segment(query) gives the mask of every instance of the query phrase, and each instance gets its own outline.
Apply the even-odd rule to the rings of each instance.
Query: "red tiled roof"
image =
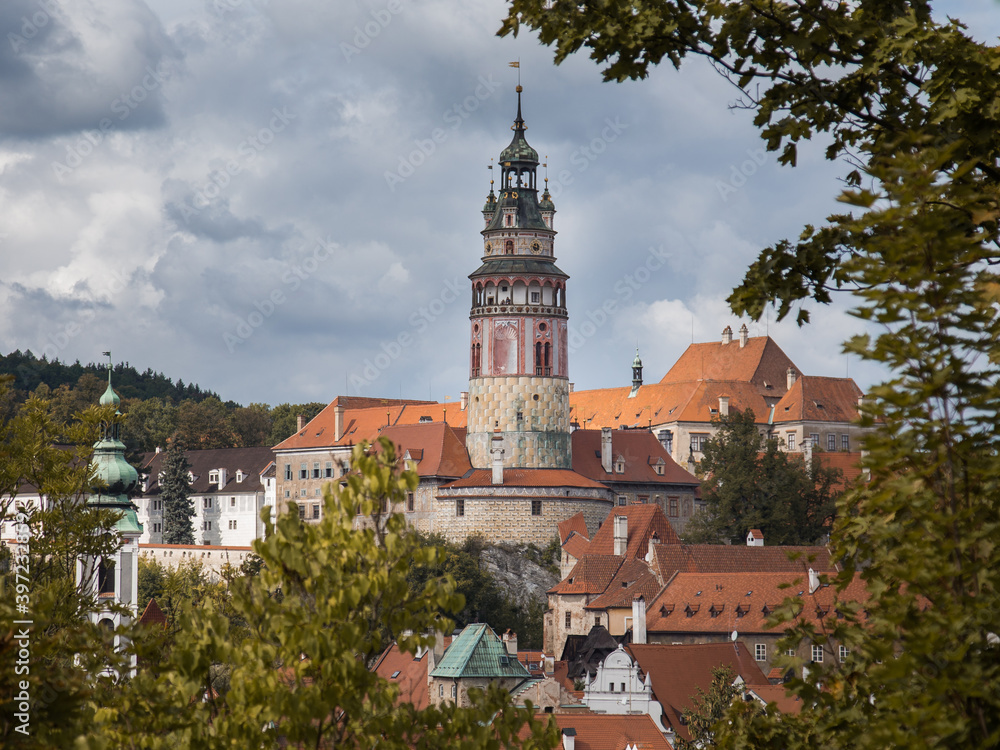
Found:
[[[777,546],[751,547],[739,545],[701,545],[661,544],[654,548],[654,561],[661,578],[666,582],[675,572],[698,573],[793,573],[804,574],[810,566],[818,572],[832,572],[836,570],[827,548],[819,546]],[[790,555],[797,556],[793,561]]]
[[[803,706],[801,699],[789,693],[783,684],[776,685],[754,685],[748,690],[767,704],[775,703],[778,711],[784,714],[797,714],[801,712]]]
[[[167,618],[157,603],[155,599],[151,598],[138,621],[139,625],[159,625],[166,629],[167,623]]]
[[[430,476],[461,477],[472,468],[466,447],[459,439],[450,425],[443,422],[431,422],[395,426],[382,430],[380,436],[388,437],[399,448],[398,455],[402,457],[408,450],[416,464],[416,471],[422,477]]]
[[[589,554],[590,546],[590,542],[586,538],[582,537],[574,532],[562,545],[562,549],[571,556],[579,560],[585,555]]]
[[[700,485],[700,480],[678,465],[651,432],[644,430],[611,430],[613,460],[620,456],[624,459],[624,473],[605,472],[602,463],[602,434],[600,430],[578,429],[572,433],[573,468],[580,473],[598,481],[608,481]],[[662,475],[658,474],[653,466],[660,461],[664,468]]]
[[[713,680],[712,669],[727,665],[749,685],[768,685],[767,681],[747,647],[741,643],[733,644],[728,642],[688,645],[647,644],[642,645],[632,644],[626,648],[644,673],[649,676],[655,698],[663,705],[664,719],[684,740],[691,740],[685,725],[681,724],[680,717],[684,710],[690,708],[699,687],[707,693]]]
[[[417,422],[421,416],[434,416],[436,402],[401,399],[381,399],[338,396],[303,428],[276,446],[274,450],[292,450],[352,445],[364,440],[373,441],[384,426]],[[342,422],[343,435],[337,441],[335,416],[337,407],[344,407]]]
[[[628,745],[639,750],[671,750],[671,747],[648,714],[617,715],[575,712],[572,713],[540,714],[535,717],[544,722],[553,718],[561,731],[568,729],[575,730],[575,750],[624,750]],[[526,727],[520,730],[520,739],[525,739],[529,733]]]
[[[503,487],[528,487],[559,488],[565,487],[607,490],[605,486],[571,470],[559,469],[503,468]],[[442,486],[446,488],[483,487],[492,487],[492,469],[474,469],[462,478]]]
[[[869,595],[859,575],[839,596],[833,586],[822,586],[813,594],[808,594],[808,575],[801,573],[679,573],[666,586],[660,596],[647,607],[647,633],[728,633],[735,630],[741,633],[780,633],[781,629],[771,630],[767,625],[768,615],[787,598],[798,596],[804,602],[799,618],[816,622],[825,617],[835,617],[836,600],[866,602]]]
[[[664,384],[702,380],[745,382],[756,384],[763,391],[778,396],[785,394],[787,380],[786,371],[795,365],[769,336],[748,338],[746,345],[741,347],[737,338],[726,344],[718,342],[691,344],[660,382]]]
[[[585,539],[590,539],[583,512],[581,511],[573,516],[560,522],[557,527],[559,538],[561,543],[565,543],[571,532],[575,532]]]
[[[628,518],[626,557],[644,558],[648,551],[649,540],[655,533],[660,541],[660,545],[679,544],[680,540],[659,505],[651,504],[636,504],[613,508],[591,541],[590,555],[611,555],[614,551],[614,517],[624,516]]]
[[[426,709],[429,704],[429,688],[427,678],[428,657],[426,653],[418,660],[413,655],[401,651],[396,643],[393,643],[378,659],[372,670],[385,679],[398,685],[400,690],[397,700],[397,704],[410,703],[418,710]]]
[[[858,399],[864,394],[852,379],[812,376],[800,376],[775,407],[773,421],[777,424],[788,421],[855,422],[858,418]]]
[[[624,559],[623,557],[611,555],[585,555],[577,563],[566,578],[547,592],[565,595],[584,594],[599,594],[605,591]]]
[[[858,452],[817,452],[813,454],[819,459],[821,465],[828,468],[839,469],[842,473],[845,485],[853,485],[863,474],[861,463],[862,454]]]
[[[603,593],[587,605],[585,609],[629,608],[637,597],[642,596],[648,604],[652,602],[663,588],[662,584],[645,562],[638,560],[626,558]]]

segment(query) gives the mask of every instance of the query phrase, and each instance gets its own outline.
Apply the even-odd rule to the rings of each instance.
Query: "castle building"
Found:
[[[469,402],[467,445],[474,468],[491,468],[495,451],[502,450],[503,465],[511,468],[571,469],[566,290],[567,275],[555,265],[553,217],[556,211],[547,187],[539,198],[537,181],[538,153],[525,140],[526,126],[521,113],[521,87],[517,86],[518,107],[512,142],[501,152],[499,162],[501,177],[499,196],[494,195],[492,184],[483,212],[485,223],[482,265],[469,276],[472,283]]]

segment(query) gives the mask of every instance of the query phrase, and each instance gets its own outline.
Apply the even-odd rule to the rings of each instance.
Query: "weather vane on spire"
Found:
[[[520,65],[519,61],[513,61],[508,63],[509,67],[518,69],[518,91],[520,91]]]

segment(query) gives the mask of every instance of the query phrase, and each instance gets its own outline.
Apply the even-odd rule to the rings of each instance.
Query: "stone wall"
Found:
[[[571,468],[571,445],[569,419],[568,382],[565,378],[547,377],[510,376],[470,379],[467,445],[473,467],[488,468],[493,464],[490,452],[494,431],[498,430],[504,437],[504,465],[511,467],[540,468]]]
[[[595,489],[573,489],[571,496],[554,496],[552,488],[523,488],[498,486],[481,488],[459,488],[441,489],[436,499],[434,531],[442,534],[451,542],[460,543],[470,536],[479,535],[489,544],[515,543],[532,544],[544,549],[558,534],[558,524],[579,512],[583,512],[589,528],[604,520],[612,506],[610,499],[604,491]]]

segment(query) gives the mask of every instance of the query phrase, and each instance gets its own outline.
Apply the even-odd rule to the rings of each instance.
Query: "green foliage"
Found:
[[[213,396],[197,402],[186,400],[179,405],[177,413],[177,430],[174,437],[190,449],[206,449],[235,447],[237,440],[231,425],[226,407],[218,398]]]
[[[718,724],[727,714],[731,706],[738,701],[742,703],[742,688],[735,683],[736,675],[729,666],[724,665],[712,669],[712,682],[707,692],[700,687],[692,698],[692,706],[682,712],[682,720],[691,736],[691,742],[678,738],[677,743],[678,750],[699,750],[716,747],[715,738]],[[740,710],[739,714],[751,717],[762,713],[759,705],[755,702],[745,710]]]
[[[808,545],[821,543],[829,533],[842,476],[839,470],[823,467],[817,454],[807,463],[797,455],[780,450],[776,440],[765,440],[756,424],[753,412],[749,409],[742,412],[735,410],[717,420],[718,433],[706,442],[699,472],[702,477],[702,495],[707,507],[691,519],[685,531],[685,539],[690,542],[744,544],[749,529],[760,528],[769,544],[790,545]]]
[[[382,441],[378,453],[361,444],[354,449],[354,470],[344,488],[327,489],[322,520],[316,524],[300,521],[294,505],[272,525],[265,514],[267,537],[254,543],[264,566],[259,575],[231,592],[231,607],[247,623],[250,635],[238,643],[232,638],[232,623],[211,600],[181,613],[180,633],[156,673],[140,672],[112,703],[98,707],[92,731],[78,739],[77,748],[190,748],[277,747],[366,747],[405,748],[554,747],[558,740],[557,728],[534,721],[529,710],[515,708],[507,694],[501,690],[473,691],[471,708],[459,708],[451,704],[419,710],[408,704],[395,705],[399,687],[369,670],[368,665],[394,638],[406,653],[433,644],[433,632],[451,627],[439,613],[463,606],[452,579],[432,580],[415,592],[406,577],[411,565],[432,565],[438,553],[409,534],[402,514],[381,515],[380,508],[402,503],[419,482],[416,473],[401,470],[390,441]],[[223,671],[225,690],[207,692]],[[528,722],[529,738],[519,744],[516,732]]]
[[[191,498],[191,489],[189,476],[190,467],[182,447],[177,440],[173,440],[167,448],[160,481],[160,494],[163,504],[163,541],[167,544],[195,544],[193,520],[195,513],[194,504]]]
[[[122,400],[122,410],[128,417],[125,423],[123,438],[128,450],[138,453],[153,452],[157,447],[162,448],[167,447],[169,439],[177,430],[177,408],[168,401],[158,398],[152,398],[144,401],[134,400]]]
[[[842,602],[840,617],[794,623],[788,644],[841,642],[851,649],[850,659],[829,658],[789,684],[804,702],[799,717],[730,717],[732,724],[715,738],[721,747],[994,747],[1000,744],[1000,652],[994,642],[1000,629],[1000,441],[995,416],[1000,407],[1000,296],[997,276],[1000,193],[1000,48],[975,42],[956,19],[937,22],[927,2],[824,2],[820,0],[756,2],[634,0],[622,4],[534,0],[514,0],[501,33],[516,32],[522,23],[539,31],[541,42],[557,45],[557,60],[586,45],[611,80],[643,76],[664,57],[677,67],[688,54],[708,58],[741,89],[769,150],[780,152],[781,162],[795,165],[797,142],[823,134],[829,158],[844,158],[854,166],[840,199],[850,210],[763,251],[729,301],[735,312],[760,316],[768,304],[777,304],[780,318],[797,309],[800,324],[809,318],[804,302],[828,303],[835,291],[850,292],[856,303],[853,313],[878,333],[852,337],[846,350],[888,369],[887,381],[870,389],[861,422],[875,431],[865,442],[870,481],[841,498],[831,539],[846,566],[831,583],[842,590],[859,569],[871,596],[863,611]]]
[[[327,404],[316,402],[312,402],[304,404],[294,404],[283,403],[276,406],[271,410],[272,425],[268,445],[274,446],[291,436],[297,431],[297,416],[302,415],[308,421],[315,417]]]
[[[0,745],[10,747],[62,748],[89,725],[90,705],[108,680],[96,677],[105,667],[120,668],[122,663],[111,649],[111,634],[92,624],[86,615],[97,607],[89,592],[92,581],[76,582],[76,562],[79,554],[98,557],[112,553],[119,543],[113,530],[119,514],[95,510],[85,504],[93,481],[89,463],[100,420],[114,421],[113,409],[91,407],[72,425],[53,419],[49,402],[33,397],[12,418],[0,420],[0,520],[23,523],[15,534],[27,543],[28,556],[15,558],[5,546],[0,564],[0,619],[6,626],[0,630],[0,697]],[[17,733],[16,696],[26,689],[31,699],[29,734]],[[22,496],[36,491],[48,499],[42,510],[29,511]],[[22,659],[23,629],[28,629],[28,659]],[[0,397],[9,386],[9,378],[0,377]],[[30,619],[30,626],[13,623]]]

